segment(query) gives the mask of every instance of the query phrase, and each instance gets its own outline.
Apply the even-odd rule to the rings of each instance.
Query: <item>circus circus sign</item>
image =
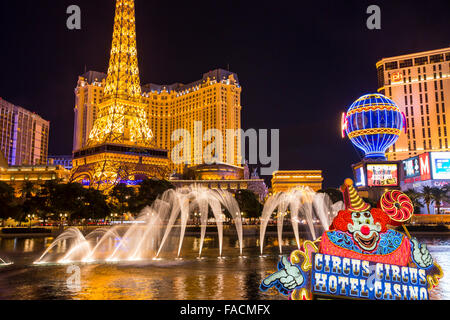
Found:
[[[404,224],[411,219],[414,209],[411,200],[401,191],[388,191],[381,197],[377,208],[372,208],[360,198],[353,186],[353,181],[347,179],[341,189],[344,195],[345,209],[338,213],[328,231],[315,241],[305,241],[299,250],[293,251],[289,257],[284,256],[278,264],[278,271],[272,272],[260,283],[260,288],[263,292],[273,288],[293,300],[307,300],[319,298],[341,298],[383,300],[429,300],[430,290],[437,286],[443,275],[442,269],[433,259],[425,244],[420,244],[417,239],[410,235]],[[394,227],[403,227],[404,233],[397,231]]]

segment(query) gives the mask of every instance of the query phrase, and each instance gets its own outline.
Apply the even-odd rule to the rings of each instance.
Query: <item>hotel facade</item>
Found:
[[[388,160],[404,160],[427,152],[450,151],[450,47],[436,50],[415,53],[382,59],[376,64],[378,76],[378,91],[394,101],[406,117],[407,133],[401,135],[396,144],[389,149],[387,153]]]
[[[142,86],[142,100],[146,107],[147,120],[154,137],[153,143],[156,149],[168,150],[169,158],[176,145],[183,141],[172,140],[172,133],[179,129],[187,130],[192,138],[190,145],[186,146],[186,150],[190,150],[190,156],[189,166],[204,164],[202,151],[212,142],[193,138],[199,134],[201,138],[209,129],[219,129],[223,135],[223,149],[219,151],[222,157],[221,162],[226,164],[242,166],[240,133],[233,137],[226,137],[226,130],[230,129],[236,132],[241,128],[241,90],[237,74],[221,69],[217,69],[204,74],[200,80],[187,84],[158,85],[150,84]],[[75,117],[73,150],[79,150],[85,147],[99,111],[98,105],[103,102],[103,93],[107,75],[99,72],[89,71],[79,77],[75,93]],[[184,164],[177,164],[170,162],[171,171],[183,172]],[[233,146],[226,145],[229,141],[233,141]],[[227,147],[233,151],[230,158],[231,153],[227,152]]]
[[[33,165],[45,165],[47,162],[48,150],[49,132],[50,122],[42,118],[38,115],[21,107],[15,105],[0,98],[0,149],[10,166]]]

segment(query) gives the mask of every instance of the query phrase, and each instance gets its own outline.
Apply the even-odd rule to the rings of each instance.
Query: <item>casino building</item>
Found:
[[[44,119],[35,113],[21,107],[13,104],[5,100],[0,97],[0,153],[3,153],[9,165],[15,166],[26,165],[44,165],[47,163],[49,132],[50,122]]]
[[[72,155],[60,155],[62,156],[49,155],[47,164],[52,165],[58,165],[62,166],[68,170],[70,170],[73,168],[72,159]]]
[[[47,181],[54,181],[69,182],[70,171],[59,165],[31,165],[13,166],[9,166],[6,160],[0,152],[0,181],[8,184],[15,188],[16,193],[19,193],[24,182],[32,182],[33,184],[38,186],[43,184]]]
[[[401,135],[398,141],[390,147],[387,153],[388,160],[403,160],[427,152],[450,151],[450,47],[440,49],[403,55],[381,59],[376,65],[378,76],[378,92],[393,100],[399,107],[406,117],[407,127],[407,135]]]
[[[221,163],[233,166],[241,166],[241,88],[237,74],[222,69],[218,69],[205,73],[202,79],[188,84],[175,83],[170,85],[149,84],[141,86],[139,72],[136,40],[135,5],[134,0],[116,0],[116,7],[113,38],[109,66],[107,74],[94,71],[89,71],[79,77],[75,93],[75,120],[74,127],[72,180],[88,185],[108,188],[118,182],[132,183],[145,178],[168,178],[171,171],[182,173],[186,165],[193,166],[201,165],[212,156],[208,154],[214,137],[214,145],[218,143],[215,133],[220,132],[222,136],[221,147],[214,151],[214,155],[219,158]],[[217,129],[210,139],[205,136],[211,133],[210,129]]]
[[[400,185],[402,192],[411,189],[420,192],[424,186],[441,188],[450,184],[450,152],[431,152],[420,154],[417,156],[403,160],[400,172]],[[450,213],[450,203],[444,203],[441,206],[441,213]],[[430,207],[430,213],[437,213],[433,202]],[[422,212],[427,214],[425,207]]]
[[[171,141],[172,132],[178,129],[186,129],[194,138],[196,129],[194,125],[196,121],[202,122],[201,135],[211,128],[221,130],[225,135],[226,129],[241,130],[241,95],[242,89],[239,82],[237,74],[221,69],[217,69],[204,74],[200,80],[187,84],[178,83],[167,85],[146,84],[142,87],[142,99],[145,105],[146,113],[149,126],[154,134],[155,147],[168,151],[169,156],[174,147],[178,142]],[[75,117],[73,150],[79,150],[85,147],[99,111],[99,105],[103,100],[103,92],[107,75],[101,72],[89,71],[79,77],[75,93]],[[237,135],[234,139],[234,157],[229,159],[227,152],[227,140],[224,136],[223,162],[232,165],[239,165],[241,161],[241,151],[240,140]],[[195,148],[205,148],[207,143],[203,141],[201,146],[196,146],[192,140],[191,147],[191,163],[199,165],[203,163],[201,158],[195,158]],[[184,165],[177,165],[170,163],[171,171],[175,170],[181,173]]]
[[[244,168],[222,163],[215,163],[217,164],[208,165],[204,164],[184,169],[184,174],[173,174],[169,180],[175,187],[183,187],[191,185],[197,185],[212,189],[217,189],[226,190],[232,193],[236,193],[239,190],[249,190],[255,193],[261,202],[264,202],[269,193],[268,187],[266,185],[264,179],[261,179],[255,171],[250,174],[247,164]]]

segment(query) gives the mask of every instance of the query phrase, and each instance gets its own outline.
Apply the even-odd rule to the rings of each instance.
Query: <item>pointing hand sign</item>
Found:
[[[286,256],[283,256],[278,266],[279,270],[265,279],[264,280],[261,285],[261,290],[266,291],[275,285],[278,290],[283,294],[287,295],[289,290],[290,292],[303,284],[304,280],[302,273],[298,267],[294,265],[288,260]]]

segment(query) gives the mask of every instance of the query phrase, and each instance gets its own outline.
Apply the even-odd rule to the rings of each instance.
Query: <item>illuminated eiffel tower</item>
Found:
[[[99,113],[92,130],[86,147],[74,152],[74,168],[72,172],[72,181],[77,181],[90,186],[106,189],[118,183],[122,182],[133,184],[138,180],[144,178],[163,178],[167,176],[169,163],[166,150],[159,150],[152,147],[153,134],[149,126],[145,106],[142,102],[137,53],[136,39],[135,10],[134,0],[116,0],[116,6],[113,37],[110,59],[103,100],[99,107]]]

